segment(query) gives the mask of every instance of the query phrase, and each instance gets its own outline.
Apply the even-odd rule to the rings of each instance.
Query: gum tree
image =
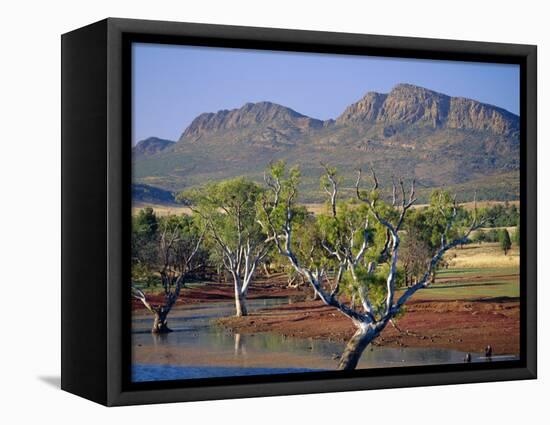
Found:
[[[429,286],[431,273],[448,250],[466,241],[471,232],[481,225],[475,210],[471,222],[463,229],[457,229],[455,223],[459,208],[455,199],[448,203],[448,197],[437,197],[431,208],[438,211],[445,223],[437,250],[428,263],[421,279],[396,298],[398,254],[401,240],[399,233],[408,212],[415,202],[415,186],[413,181],[407,195],[403,182],[393,183],[391,205],[381,202],[378,182],[374,171],[372,175],[373,185],[370,190],[361,190],[361,170],[357,174],[355,189],[356,199],[367,208],[361,214],[361,238],[355,238],[358,230],[355,225],[343,226],[346,231],[336,236],[334,245],[329,245],[326,240],[322,242],[329,257],[336,258],[343,275],[347,273],[355,284],[360,301],[359,308],[342,296],[336,286],[329,290],[325,285],[327,269],[319,266],[311,267],[295,252],[294,236],[295,232],[294,214],[299,180],[299,176],[295,170],[287,177],[283,166],[279,164],[271,169],[266,181],[269,191],[263,202],[264,226],[270,229],[280,255],[286,257],[294,269],[307,280],[324,304],[333,307],[351,320],[356,329],[340,359],[338,369],[343,370],[355,369],[364,350],[400,312],[404,304],[418,291]],[[335,170],[326,167],[325,180],[335,227],[338,223],[338,183]],[[379,256],[379,246],[372,244],[370,220],[390,235],[388,247],[384,246]],[[364,261],[370,250],[375,250],[375,254],[370,254],[371,261]],[[460,231],[461,236],[452,239],[448,236]],[[382,272],[384,276],[381,291],[379,277]]]
[[[146,270],[148,274],[160,277],[163,299],[163,303],[155,303],[136,285],[132,284],[132,296],[139,301],[153,314],[154,318],[152,333],[163,333],[172,332],[167,323],[168,315],[179,297],[181,290],[185,283],[186,277],[193,271],[202,266],[199,250],[203,239],[203,234],[196,228],[191,217],[187,216],[169,216],[163,218],[148,235],[146,253],[139,265],[133,263],[133,269]]]
[[[246,299],[252,279],[259,265],[267,255],[271,246],[272,238],[268,237],[256,220],[256,204],[262,192],[262,188],[255,183],[244,178],[237,178],[230,180],[210,184],[202,188],[180,194],[178,199],[187,203],[196,215],[200,218],[202,225],[213,244],[218,250],[218,256],[222,261],[224,267],[233,279],[236,312],[236,316],[244,316],[248,315]]]

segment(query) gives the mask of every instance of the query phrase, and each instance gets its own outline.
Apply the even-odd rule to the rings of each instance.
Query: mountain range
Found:
[[[517,199],[519,192],[519,117],[501,108],[469,99],[450,96],[409,84],[399,84],[388,93],[369,92],[357,102],[350,105],[335,119],[321,120],[303,115],[287,107],[269,102],[248,103],[237,109],[200,114],[185,128],[177,142],[152,137],[141,141],[133,148],[134,182],[173,191],[178,191],[210,181],[243,175],[259,181],[270,161],[284,159],[290,164],[300,164],[303,178],[302,200],[318,203],[323,196],[319,186],[322,162],[338,168],[344,180],[343,187],[351,187],[355,168],[374,166],[382,183],[390,181],[392,176],[417,179],[422,197],[426,197],[432,188],[445,187],[459,193],[465,200],[477,191],[479,199]]]

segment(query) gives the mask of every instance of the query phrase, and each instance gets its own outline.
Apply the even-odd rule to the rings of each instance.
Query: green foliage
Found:
[[[415,228],[410,228],[409,231],[402,235],[401,240],[401,246],[399,254],[400,265],[403,276],[403,283],[407,285],[413,282],[415,278],[417,281],[422,277],[426,270],[429,262],[432,256],[431,249],[427,242],[421,238],[417,236]]]
[[[486,242],[487,240],[487,233],[482,230],[477,230],[473,235],[471,238],[471,241],[475,243],[479,243]]]
[[[217,183],[211,183],[202,188],[180,193],[177,197],[177,201],[190,203],[197,214],[199,222],[204,226],[208,224],[212,225],[220,236],[230,244],[236,244],[238,237],[251,238],[257,238],[260,228],[256,222],[256,203],[263,190],[254,182],[241,177]]]
[[[511,205],[507,202],[503,204],[497,204],[490,207],[486,208],[481,211],[486,220],[486,227],[511,227],[519,225],[519,211],[516,205]]]
[[[510,249],[512,244],[509,233],[506,229],[501,229],[500,233],[499,234],[499,241],[501,248],[504,252],[505,256],[506,255]]]
[[[368,273],[367,266],[361,266],[356,269],[356,274],[357,280],[354,280],[350,272],[346,271],[343,276],[341,284],[342,293],[346,295],[357,304],[360,302],[359,291],[363,288],[369,299],[373,308],[373,314],[379,317],[383,314],[385,307],[385,302],[387,294],[387,276],[389,272],[389,264],[383,264],[378,266],[374,272]],[[403,282],[403,274],[399,270],[396,277],[396,282]]]
[[[141,210],[132,220],[131,251],[132,277],[134,281],[143,283],[149,286],[157,282],[153,272],[153,265],[156,261],[158,257],[158,220],[152,208],[146,208]]]
[[[499,242],[500,238],[500,234],[498,230],[496,229],[491,229],[488,231],[484,231],[480,230],[479,232],[484,234],[484,238],[486,242],[490,242],[492,243]]]
[[[364,240],[364,228],[367,218],[368,220],[367,237],[369,248],[365,254],[363,263],[366,264],[370,261],[378,261],[378,257],[384,246],[386,239],[386,230],[374,217],[368,206],[364,203],[359,203],[353,199],[348,200],[337,203],[337,213],[335,218],[330,214],[319,214],[317,218],[320,230],[324,240],[332,247],[336,248],[348,245],[350,240],[352,241],[351,246],[357,253]],[[391,212],[385,204],[379,201],[377,208],[378,212],[385,216],[392,216]]]
[[[139,234],[143,235],[149,238],[153,236],[157,232],[158,228],[158,220],[155,214],[153,209],[150,207],[146,207],[138,212],[134,219],[133,226],[134,231]]]
[[[150,286],[160,282],[159,273],[166,263],[170,269],[181,272],[183,269],[185,260],[192,252],[199,237],[200,230],[195,219],[190,216],[183,215],[179,216],[171,215],[158,218],[150,207],[139,211],[132,221],[132,280]],[[161,239],[164,232],[176,235],[174,242],[168,251],[161,251]],[[194,258],[194,262],[204,262],[206,251],[201,247]]]
[[[501,241],[502,233],[499,229],[491,228],[493,229],[486,230],[480,229],[475,232],[471,239],[473,243],[474,242],[480,243],[482,242],[495,243]],[[517,239],[519,236],[519,226],[514,233],[514,243],[519,243],[519,239]]]
[[[382,310],[387,292],[386,287],[386,283],[388,267],[384,265],[378,268],[374,273],[368,274],[365,268],[358,269],[357,275],[359,283],[365,286],[368,291],[369,298],[373,306],[375,313]]]
[[[301,180],[301,173],[298,167],[293,167],[287,170],[285,161],[278,161],[270,165],[268,179],[271,190],[264,192],[262,197],[257,204],[258,220],[266,226],[271,226],[277,231],[281,231],[287,218],[288,208],[290,206],[292,225],[292,249],[301,264],[311,268],[331,267],[335,263],[326,254],[322,246],[322,233],[317,217],[307,211],[305,206],[299,205],[295,202]],[[280,256],[273,245],[271,256],[281,264],[287,265],[288,261]],[[293,275],[295,271],[290,268],[289,275]],[[270,233],[271,228],[265,230]]]
[[[452,197],[449,192],[440,190],[434,190],[430,198],[430,203],[428,207],[416,209],[410,212],[406,220],[405,227],[406,231],[429,248],[431,257],[440,246],[443,234],[447,231],[447,239],[450,240],[457,238],[463,233],[465,228],[472,220],[471,213],[462,207],[456,205]],[[447,229],[447,222],[452,221],[451,229]],[[455,210],[456,212],[456,218],[452,219]]]
[[[307,267],[312,269],[325,267],[328,268],[335,266],[335,260],[327,256],[327,253],[322,246],[322,233],[317,219],[311,215],[307,215],[294,222],[299,225],[293,226],[293,231],[292,248],[300,263]]]
[[[224,262],[224,256],[227,248],[234,253],[246,246],[256,246],[266,239],[266,230],[258,223],[258,205],[264,194],[264,189],[257,184],[243,177],[239,177],[217,183],[211,183],[199,189],[194,189],[179,194],[176,200],[190,205],[194,212],[198,226],[205,231],[207,236],[204,243],[209,253],[209,263],[217,267],[228,266]]]
[[[287,170],[285,161],[278,161],[270,164],[268,175],[272,185],[276,185],[276,181],[279,181],[280,187],[274,189],[278,191],[278,199],[275,199],[276,195],[273,190],[262,192],[262,196],[258,201],[256,207],[258,218],[261,222],[266,223],[270,221],[275,228],[280,229],[286,220],[287,206],[289,202],[289,197],[293,198],[291,204],[292,220],[299,225],[304,221],[306,216],[309,214],[306,208],[295,203],[298,192],[298,187],[301,181],[301,173],[299,167],[293,167]],[[267,215],[267,214],[269,214],[269,221]]]
[[[137,262],[132,265],[132,271],[131,269],[132,281],[134,283],[139,283],[147,287],[158,285],[162,282],[159,277],[154,271],[150,269],[146,263],[141,262]]]

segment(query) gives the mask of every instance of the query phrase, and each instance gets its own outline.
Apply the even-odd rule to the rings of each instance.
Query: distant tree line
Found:
[[[511,227],[518,226],[520,215],[518,207],[514,204],[510,204],[508,201],[502,204],[496,204],[480,210],[480,212],[486,219],[485,227]]]

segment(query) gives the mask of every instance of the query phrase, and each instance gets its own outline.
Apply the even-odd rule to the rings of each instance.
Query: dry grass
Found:
[[[516,231],[517,226],[509,226],[507,227],[493,227],[495,228],[484,227],[477,230],[478,231],[482,231],[487,232],[493,230],[497,230],[506,229],[511,237],[513,237]]]
[[[308,203],[304,204],[308,210],[316,215],[322,213],[327,213],[327,203]],[[477,201],[477,208],[485,208],[494,206],[498,204],[504,205],[507,202],[503,201]],[[459,204],[465,208],[465,209],[470,210],[474,209],[474,202],[467,202]],[[428,207],[428,204],[414,204],[412,208],[421,208]],[[508,204],[511,205],[515,205],[519,208],[519,201],[509,201]],[[515,229],[514,228],[508,228],[509,231]],[[360,203],[356,204],[360,206]]]
[[[328,213],[328,208],[326,203],[307,203],[309,204],[304,204],[307,210],[315,215],[324,214]]]
[[[520,200],[516,200],[514,201],[477,201],[477,208],[484,208],[491,207],[497,205],[504,205],[507,203],[510,205],[515,205],[519,208]],[[467,202],[463,203],[460,203],[460,205],[469,210],[474,209],[474,202]],[[412,208],[421,208],[429,206],[428,204],[415,204]]]
[[[154,210],[156,215],[160,216],[175,215],[183,215],[181,214],[191,215],[192,211],[188,207],[175,205],[148,204],[144,203],[134,203],[132,206],[132,214],[135,215],[142,209],[146,207],[150,207]]]
[[[516,244],[513,244],[512,249],[505,256],[498,243],[483,243],[481,244],[473,244],[467,245],[462,248],[456,248],[450,251],[446,257],[449,262],[449,268],[500,268],[519,267],[519,263],[520,259],[519,250]]]
[[[151,207],[155,212],[158,216],[179,215],[184,214],[189,215],[193,214],[190,208],[184,206],[174,205],[153,204],[147,203],[134,203],[132,207],[132,214],[135,215],[142,209],[146,207]],[[316,215],[323,213],[327,213],[327,205],[323,203],[315,204],[305,204],[306,209]]]

